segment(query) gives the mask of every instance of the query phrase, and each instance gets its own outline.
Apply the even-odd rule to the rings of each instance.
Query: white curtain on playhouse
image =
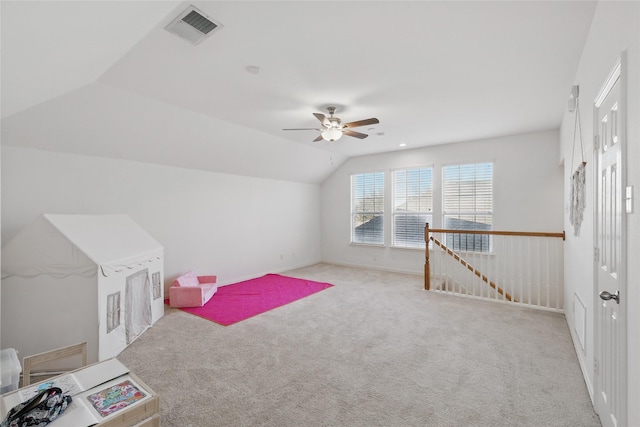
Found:
[[[126,301],[125,308],[125,327],[127,344],[129,344],[145,331],[151,324],[152,319],[151,312],[151,297],[149,274],[147,268],[134,274],[126,278],[126,286],[125,297]]]

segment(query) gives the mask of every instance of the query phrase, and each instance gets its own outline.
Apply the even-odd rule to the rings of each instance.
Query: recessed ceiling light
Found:
[[[246,65],[245,69],[248,73],[256,75],[260,73],[261,72],[261,68],[257,66],[251,65],[247,66]]]
[[[403,143],[399,144],[399,147],[406,147],[407,144],[406,143]]]

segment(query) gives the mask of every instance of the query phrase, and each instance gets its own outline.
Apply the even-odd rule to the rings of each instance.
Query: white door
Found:
[[[594,104],[594,145],[596,152],[595,236],[596,260],[596,304],[595,319],[596,325],[595,370],[595,391],[596,409],[604,427],[626,425],[626,296],[625,273],[626,269],[625,238],[626,233],[623,213],[622,188],[624,184],[624,115],[621,86],[622,84],[621,63],[619,63],[604,84]]]

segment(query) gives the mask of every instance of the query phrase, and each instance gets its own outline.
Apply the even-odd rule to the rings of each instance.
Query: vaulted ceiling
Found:
[[[2,144],[302,182],[320,183],[347,157],[558,128],[597,2],[587,1],[192,1],[1,1],[1,70]],[[325,113],[328,105],[338,106],[337,116],[348,122],[376,116],[381,123],[356,129],[370,135],[364,140],[346,137],[334,142],[313,142],[318,131],[283,131],[282,128],[316,128],[319,123],[312,113]],[[191,4],[223,26],[196,46],[165,30],[165,26]]]

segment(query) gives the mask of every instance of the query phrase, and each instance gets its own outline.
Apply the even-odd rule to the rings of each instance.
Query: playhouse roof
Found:
[[[24,229],[2,248],[2,278],[13,276],[33,276],[41,274],[62,275],[95,275],[98,268],[104,276],[126,269],[130,270],[156,257],[162,257],[163,247],[127,215],[63,215],[43,214]]]

